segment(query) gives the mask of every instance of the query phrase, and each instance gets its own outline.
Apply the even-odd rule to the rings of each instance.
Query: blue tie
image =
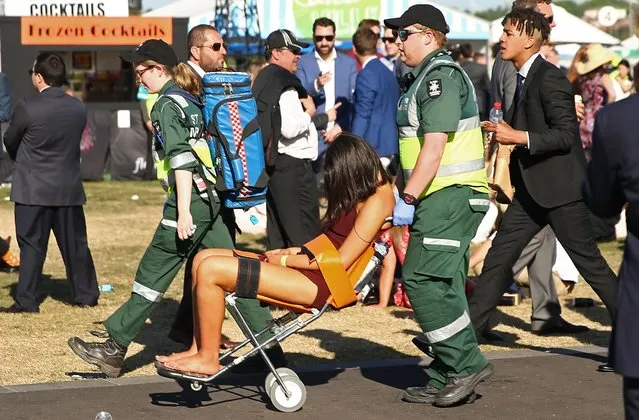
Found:
[[[523,88],[525,80],[525,77],[523,76],[519,73],[517,73],[517,82],[516,89],[514,97],[514,101],[513,106],[515,106],[516,107],[519,102]]]

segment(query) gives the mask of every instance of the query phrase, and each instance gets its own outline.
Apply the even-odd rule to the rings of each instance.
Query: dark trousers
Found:
[[[623,377],[623,392],[624,402],[625,420],[639,420],[639,378]]]
[[[295,158],[283,154],[279,154],[270,173],[267,197],[267,249],[274,249],[301,246],[321,233],[319,218],[319,199],[317,186],[314,173],[309,160]]]
[[[71,298],[72,303],[84,305],[92,305],[98,302],[99,293],[95,269],[91,254],[88,246],[85,217],[82,206],[56,207],[23,205],[16,202],[15,207],[15,216],[16,234],[20,250],[21,263],[18,284],[15,298],[17,306],[28,311],[37,311],[39,306],[37,288],[41,278],[43,267],[46,257],[50,232],[53,231],[65,265],[67,278],[70,284]]]
[[[518,188],[513,202],[505,213],[496,236],[486,257],[482,273],[478,280],[469,304],[471,319],[478,334],[486,328],[490,316],[495,310],[502,295],[512,283],[512,268],[527,244],[544,226],[550,225],[559,241],[564,247],[580,273],[601,299],[607,308],[614,323],[616,304],[617,278],[601,255],[593,235],[588,210],[582,200],[549,209],[537,205],[523,186]]]

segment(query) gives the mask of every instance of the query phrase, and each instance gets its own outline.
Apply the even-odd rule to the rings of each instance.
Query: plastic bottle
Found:
[[[378,239],[377,239],[374,244],[375,251],[370,261],[369,261],[355,287],[355,291],[359,293],[359,298],[362,302],[368,294],[374,282],[374,274],[375,270],[381,263],[389,251],[391,244]]]
[[[110,284],[103,284],[99,286],[100,293],[101,292],[106,292],[104,293],[112,292],[114,291],[114,287]]]
[[[492,109],[490,110],[489,117],[489,121],[495,124],[497,124],[503,121],[503,115],[502,104],[499,102],[495,102]]]
[[[96,415],[95,420],[113,420],[113,417],[107,412],[103,411],[101,412],[100,412]]]

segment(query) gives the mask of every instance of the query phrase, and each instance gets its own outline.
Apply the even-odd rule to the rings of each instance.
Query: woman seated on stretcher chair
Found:
[[[330,293],[317,264],[299,247],[268,251],[258,259],[239,256],[235,251],[224,249],[208,249],[197,253],[192,266],[195,337],[190,350],[168,356],[157,356],[156,359],[170,369],[185,372],[210,375],[220,370],[219,357],[220,339],[225,310],[224,292],[235,292],[238,297],[254,297],[258,295],[288,303],[320,308],[326,303]],[[324,178],[328,202],[328,208],[324,220],[324,233],[338,250],[345,269],[349,268],[365,251],[378,234],[388,216],[392,215],[395,202],[389,178],[383,169],[375,152],[364,140],[346,133],[339,136],[329,148],[326,155]]]

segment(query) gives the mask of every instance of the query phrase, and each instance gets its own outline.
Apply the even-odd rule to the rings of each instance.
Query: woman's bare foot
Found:
[[[373,309],[382,309],[387,307],[388,306],[380,303],[377,304],[370,305],[366,306]]]
[[[207,375],[212,375],[220,370],[220,365],[218,360],[214,360],[214,361],[199,354],[193,356],[165,363],[166,367],[186,373],[193,373]]]
[[[175,353],[171,353],[173,354],[167,356],[157,355],[155,357],[156,360],[164,364],[168,362],[175,361],[185,358],[193,356],[197,354],[197,348],[193,346],[187,350],[183,352]]]

